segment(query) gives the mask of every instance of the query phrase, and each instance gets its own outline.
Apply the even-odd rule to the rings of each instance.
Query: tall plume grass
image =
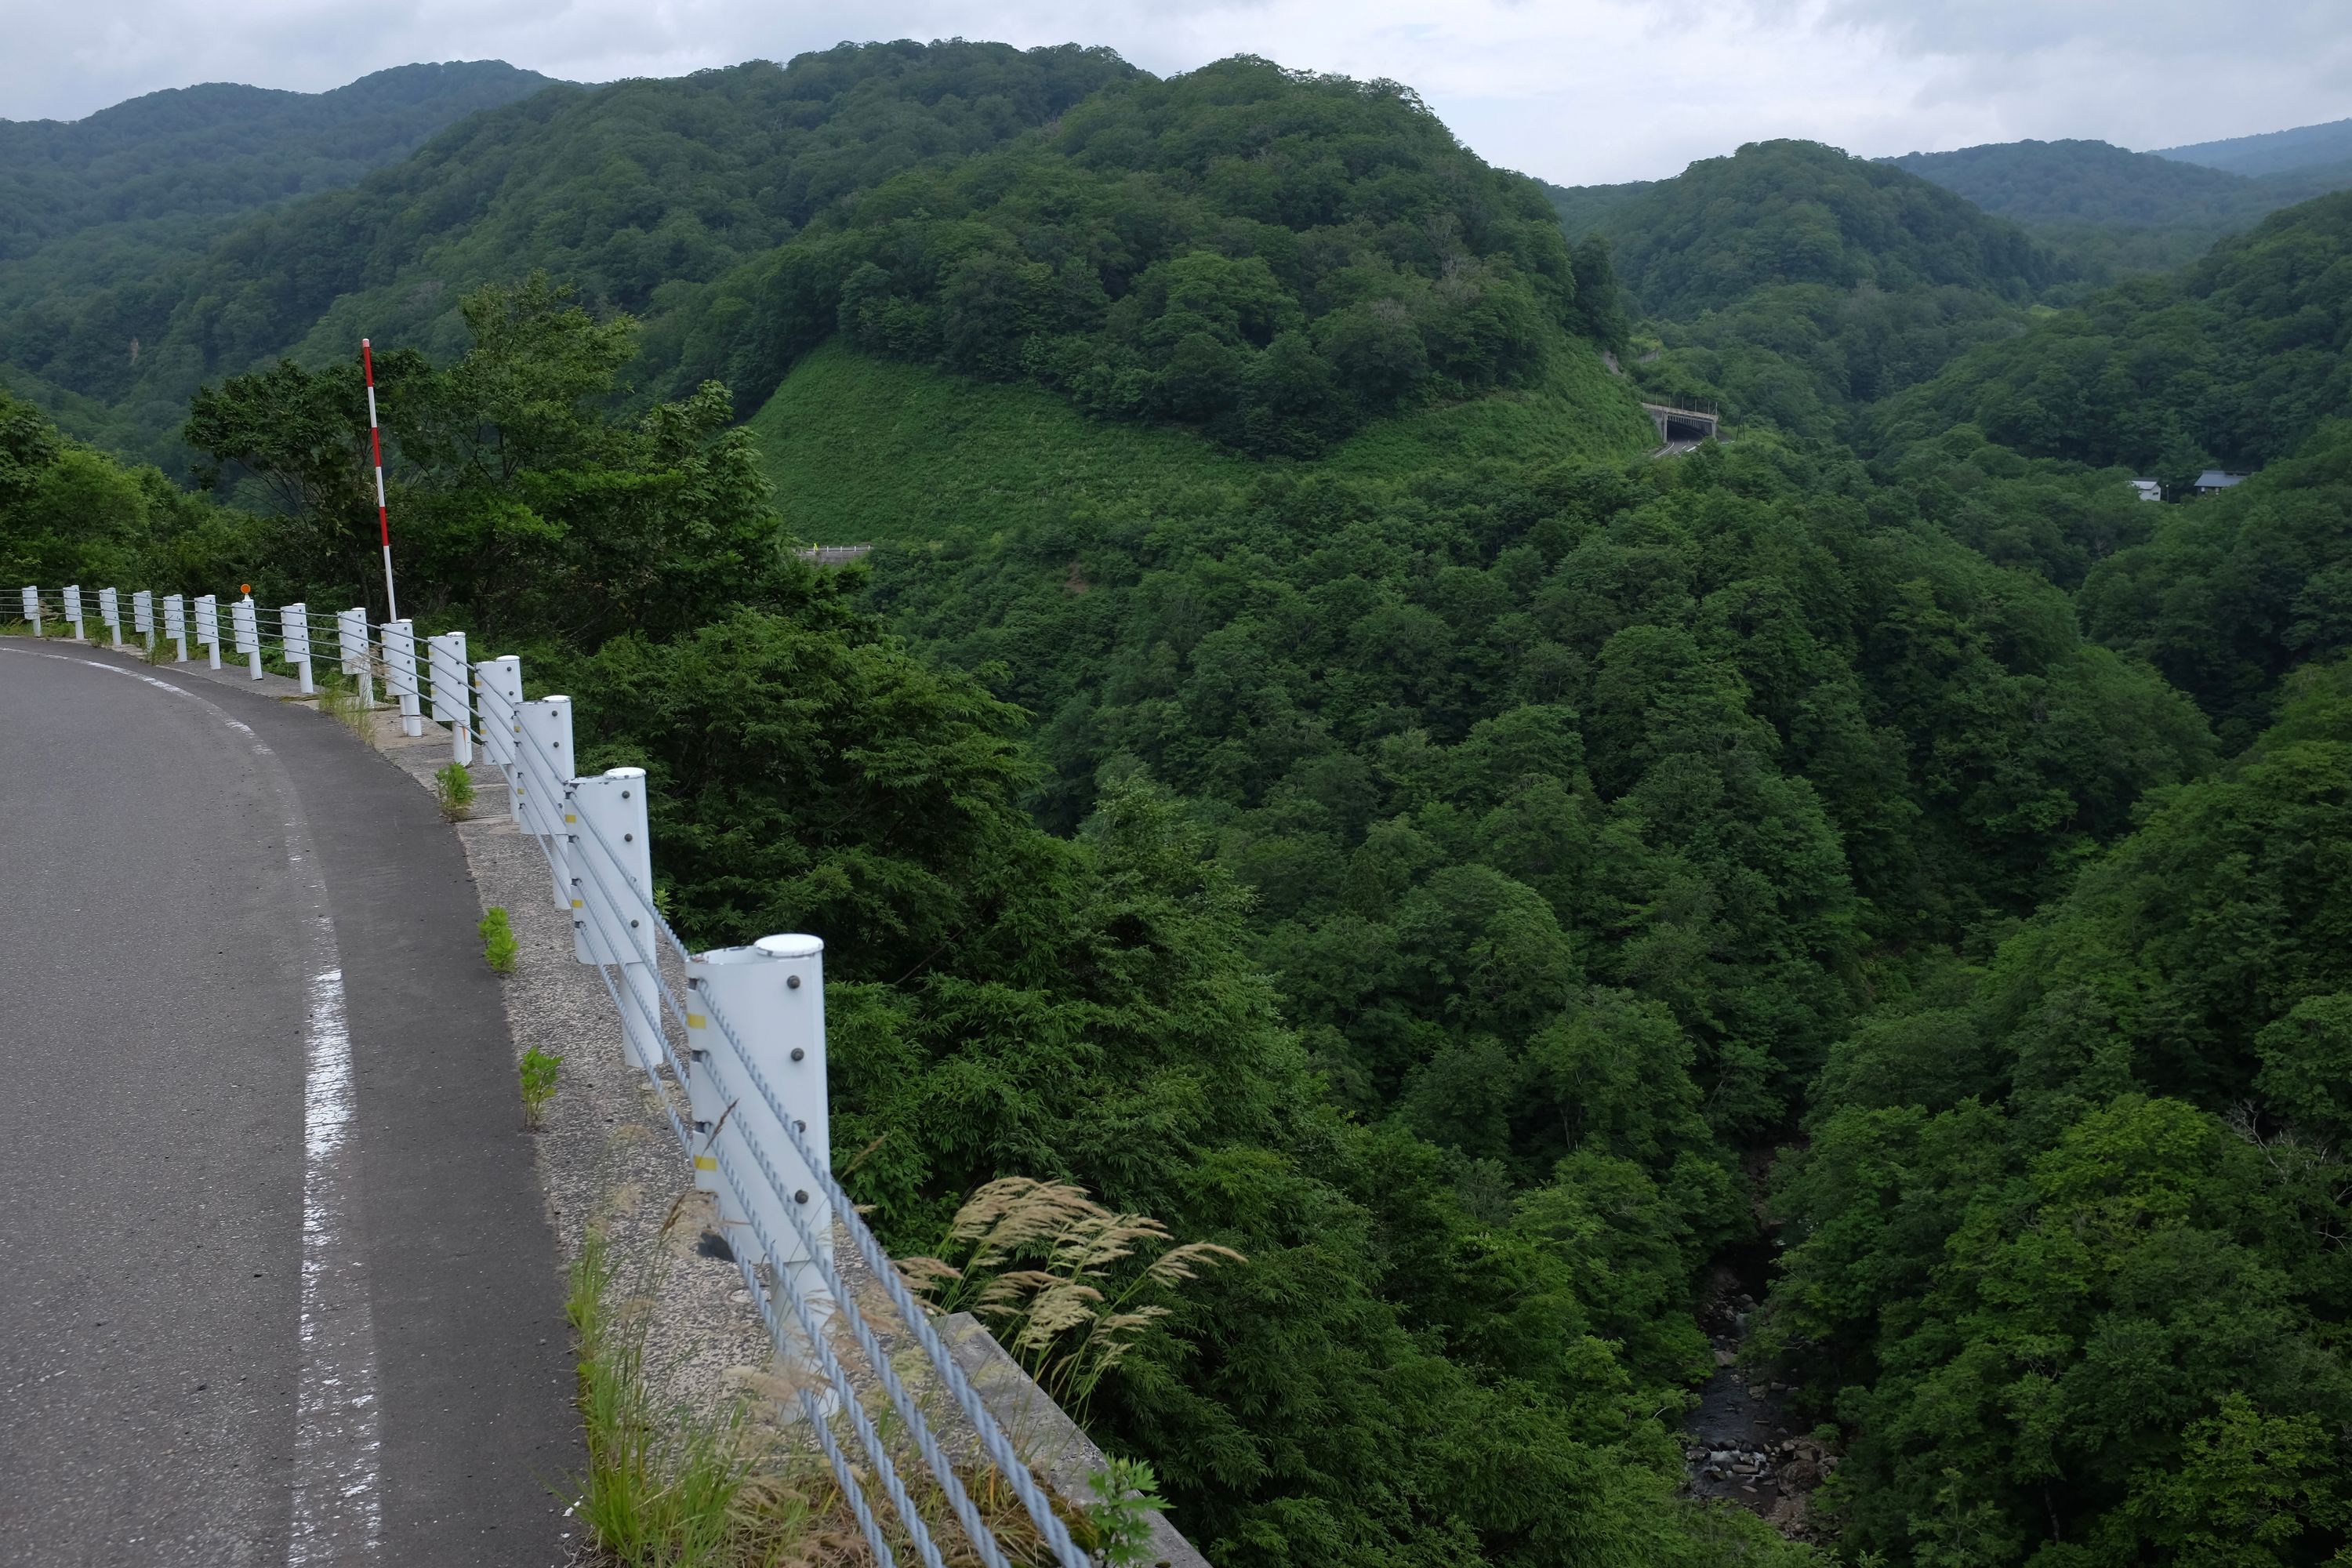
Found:
[[[900,1259],[897,1265],[910,1287],[943,1313],[969,1310],[996,1325],[1007,1350],[1047,1394],[1078,1420],[1103,1378],[1131,1352],[1151,1325],[1171,1314],[1165,1300],[1208,1268],[1246,1260],[1233,1248],[1205,1240],[1178,1244],[1164,1225],[1147,1215],[1109,1210],[1075,1184],[1007,1176],[979,1188],[957,1214],[934,1255]]]

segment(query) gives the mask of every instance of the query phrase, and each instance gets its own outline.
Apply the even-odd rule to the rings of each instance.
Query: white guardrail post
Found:
[[[806,934],[770,935],[747,947],[712,950],[688,957],[688,1037],[695,1068],[689,1082],[690,1106],[701,1148],[695,1158],[696,1185],[716,1194],[722,1218],[741,1225],[755,1221],[782,1252],[791,1286],[822,1324],[835,1310],[825,1279],[833,1262],[834,1215],[821,1183],[814,1179],[761,1095],[752,1089],[754,1065],[814,1156],[830,1162],[821,940]],[[735,1213],[744,1200],[718,1174],[721,1155],[737,1173],[757,1173],[764,1160],[779,1181],[746,1180],[748,1202],[769,1211],[754,1215]],[[730,1023],[753,1062],[746,1062],[698,1003],[707,998]],[[822,1265],[811,1255],[785,1210],[791,1206],[822,1253]],[[725,1084],[732,1102],[719,1103],[714,1084]],[[809,1365],[809,1346],[795,1352]]]
[[[143,635],[147,652],[152,655],[155,646],[155,620],[152,591],[142,589],[135,592],[132,596],[133,631]]]
[[[488,760],[503,771],[510,818],[522,821],[521,784],[517,764],[517,743],[521,732],[520,709],[523,700],[519,657],[510,655],[477,663],[475,674],[481,698],[478,707],[483,744]]]
[[[63,618],[72,626],[71,638],[76,641],[85,641],[79,585],[68,585],[62,590],[63,606]]]
[[[294,603],[279,607],[281,657],[297,669],[300,691],[307,695],[314,692],[311,644],[306,603]]]
[[[195,616],[195,633],[198,643],[207,649],[210,668],[216,670],[221,668],[219,643],[220,638],[217,601],[215,595],[198,595],[194,602]]]
[[[101,625],[107,628],[112,647],[118,651],[122,649],[119,590],[113,587],[103,587],[99,592],[99,602]]]
[[[555,908],[567,911],[576,908],[573,892],[569,884],[568,826],[563,818],[569,807],[561,791],[574,774],[571,698],[559,695],[520,704],[516,792],[522,826],[540,837],[551,866]]]
[[[404,619],[382,623],[377,629],[383,653],[387,693],[398,699],[403,734],[412,737],[421,736],[423,731],[413,622]]]
[[[174,641],[176,648],[176,662],[186,662],[188,658],[186,609],[184,595],[173,593],[163,599],[163,634]]]
[[[428,661],[431,681],[431,717],[436,721],[452,725],[453,762],[468,766],[473,760],[471,700],[466,634],[460,631],[437,635],[428,639]]]
[[[37,638],[41,636],[41,610],[37,586],[27,585],[23,590],[22,600],[24,617],[32,626],[32,634]]]
[[[251,680],[260,680],[264,678],[256,605],[248,593],[231,605],[233,636],[236,651],[248,658]]]
[[[338,653],[341,671],[355,678],[362,709],[372,709],[374,705],[373,671],[364,607],[336,612]]]
[[[623,1008],[625,1037],[635,1064],[649,1074],[657,1072],[665,1057],[659,1032],[660,999],[654,969],[658,916],[650,900],[652,879],[644,769],[625,767],[571,781],[568,822],[576,957],[584,963],[619,963],[624,984],[635,995],[635,1010]]]

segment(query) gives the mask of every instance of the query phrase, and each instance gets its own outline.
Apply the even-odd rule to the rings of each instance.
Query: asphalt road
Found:
[[[478,961],[476,897],[460,847],[412,780],[328,718],[196,674],[13,638],[0,644],[0,1564],[550,1564],[566,1557],[565,1484],[581,1464],[558,1266],[519,1110],[498,982]]]

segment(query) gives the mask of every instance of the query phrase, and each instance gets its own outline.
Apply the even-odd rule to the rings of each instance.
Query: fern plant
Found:
[[[1165,1511],[1169,1505],[1160,1493],[1152,1467],[1147,1461],[1110,1458],[1103,1468],[1090,1472],[1087,1480],[1095,1499],[1084,1506],[1088,1521],[1095,1526],[1100,1560],[1108,1568],[1140,1568],[1151,1561],[1151,1516]]]

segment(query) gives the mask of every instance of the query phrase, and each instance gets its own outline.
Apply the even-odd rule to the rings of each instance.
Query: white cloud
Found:
[[[315,91],[408,60],[498,58],[573,80],[670,74],[759,57],[780,58],[848,38],[965,37],[1029,44],[1106,43],[1146,68],[1170,73],[1244,50],[1302,68],[1406,80],[1483,155],[1566,184],[1654,177],[1748,140],[1803,135],[1873,154],[2024,137],[2087,136],[2152,147],[2352,114],[2352,30],[2343,26],[2343,0],[2271,0],[2256,27],[2221,0],[881,0],[775,5],[756,0],[86,0],[79,5],[0,0],[0,115],[71,117],[156,88],[225,79]]]

